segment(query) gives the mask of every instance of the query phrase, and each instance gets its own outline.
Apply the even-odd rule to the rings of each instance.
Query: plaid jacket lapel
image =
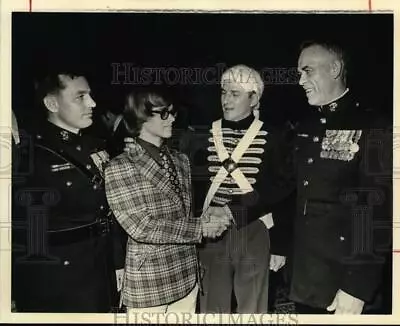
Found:
[[[143,176],[150,181],[153,185],[167,196],[167,197],[172,199],[176,204],[181,205],[181,201],[179,197],[174,190],[168,178],[161,168],[159,164],[139,145],[137,143],[133,143],[133,145],[129,152],[129,157],[132,161],[136,168],[140,170]]]

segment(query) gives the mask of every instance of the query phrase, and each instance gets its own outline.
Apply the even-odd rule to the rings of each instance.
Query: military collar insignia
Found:
[[[337,102],[333,102],[328,105],[330,112],[334,112],[338,106]]]
[[[335,112],[338,108],[342,100],[349,91],[349,90],[347,87],[346,90],[338,97],[332,100],[330,103],[320,106],[319,111],[322,112]]]
[[[70,139],[69,132],[65,130],[61,130],[60,133],[60,137],[61,135],[62,140],[67,141]]]
[[[62,140],[66,142],[70,142],[75,140],[76,141],[81,135],[81,133],[79,132],[76,134],[64,129],[60,129],[62,130],[59,130],[59,134]],[[77,150],[80,150],[80,146],[79,147],[78,145]]]

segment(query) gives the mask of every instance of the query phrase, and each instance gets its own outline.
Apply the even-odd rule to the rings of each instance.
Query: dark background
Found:
[[[34,105],[34,79],[53,65],[61,63],[77,65],[85,68],[97,105],[97,114],[107,110],[118,110],[122,108],[124,95],[131,85],[124,85],[122,77],[119,84],[112,84],[113,74],[112,63],[128,62],[138,67],[215,67],[219,64],[226,66],[242,63],[258,69],[273,68],[283,68],[292,73],[286,84],[274,80],[267,82],[262,101],[262,116],[274,124],[282,124],[289,120],[294,123],[306,117],[309,110],[303,90],[297,85],[294,73],[297,66],[298,48],[304,40],[320,38],[338,41],[347,49],[349,56],[349,84],[351,91],[358,94],[362,102],[377,109],[391,119],[393,107],[393,14],[266,14],[122,13],[13,13],[12,36],[12,93],[13,107],[22,128],[31,124],[40,115]],[[208,124],[220,115],[219,85],[201,85],[179,84],[168,87],[177,104],[186,112],[177,123],[183,126],[190,124],[195,126]]]

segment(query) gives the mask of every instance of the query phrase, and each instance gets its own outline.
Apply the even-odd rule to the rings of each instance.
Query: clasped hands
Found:
[[[221,235],[230,225],[233,220],[232,214],[228,206],[220,207],[214,207],[210,206],[201,216],[202,229],[202,233],[203,237],[215,238]]]

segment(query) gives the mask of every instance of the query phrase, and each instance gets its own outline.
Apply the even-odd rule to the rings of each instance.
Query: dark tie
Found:
[[[165,171],[166,175],[168,178],[174,190],[179,196],[182,200],[182,196],[181,189],[175,167],[169,154],[166,146],[162,146],[160,150],[161,161],[162,163],[162,167]]]

